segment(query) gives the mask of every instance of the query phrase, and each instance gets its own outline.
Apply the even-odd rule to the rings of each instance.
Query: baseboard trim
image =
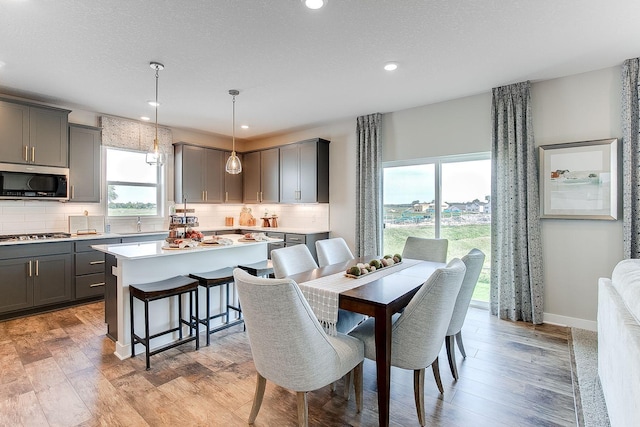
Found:
[[[554,314],[548,313],[543,313],[543,322],[546,323],[563,326],[578,328],[593,331],[597,331],[597,322],[593,321]]]

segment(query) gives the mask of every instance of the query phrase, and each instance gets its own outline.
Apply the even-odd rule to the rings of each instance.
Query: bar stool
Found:
[[[244,321],[241,316],[241,308],[235,306],[230,303],[229,289],[229,285],[234,283],[233,268],[227,267],[217,270],[201,273],[190,274],[189,277],[198,280],[199,285],[206,289],[206,317],[202,318],[198,318],[198,322],[206,326],[207,335],[206,338],[206,345],[210,346],[210,334],[243,323]],[[225,286],[226,300],[225,310],[220,313],[211,315],[210,306],[210,293],[211,287]],[[222,317],[226,318],[224,323],[212,329],[210,325],[211,320]],[[230,318],[230,313],[231,309],[239,314],[239,318],[231,323]]]
[[[132,357],[135,357],[135,344],[141,344],[145,346],[146,370],[150,370],[150,356],[191,341],[195,341],[197,350],[199,349],[198,318],[193,315],[193,299],[195,295],[195,305],[196,315],[198,311],[198,301],[197,296],[198,282],[186,276],[176,276],[164,280],[141,284],[129,285],[130,301]],[[178,326],[156,334],[150,335],[149,320],[149,302],[174,296],[178,296]],[[145,330],[145,336],[141,337],[135,333],[134,320],[134,297],[144,302]],[[179,335],[179,339],[168,344],[163,345],[153,350],[150,349],[150,340],[177,331]],[[182,298],[183,294],[189,294],[189,320],[184,320],[182,312]],[[189,337],[183,337],[182,325],[189,325]]]
[[[266,260],[250,264],[238,265],[238,268],[242,269],[246,271],[250,274],[257,277],[273,277],[273,266],[271,258]]]

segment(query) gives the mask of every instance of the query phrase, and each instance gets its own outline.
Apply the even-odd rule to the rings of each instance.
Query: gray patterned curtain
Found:
[[[502,319],[519,320],[540,324],[543,320],[543,278],[537,165],[531,114],[530,82],[523,82],[493,89],[492,114],[493,127],[491,212],[492,216],[491,245],[492,249],[490,303],[491,313]]]
[[[372,255],[380,255],[381,247],[381,220],[380,216],[382,200],[381,181],[381,126],[382,114],[376,113],[357,118],[357,140],[356,201],[356,248],[357,256]]]
[[[640,58],[627,59],[623,64],[622,81],[622,139],[623,203],[623,241],[625,258],[640,258],[640,155],[639,134],[640,128],[639,87],[639,78]]]

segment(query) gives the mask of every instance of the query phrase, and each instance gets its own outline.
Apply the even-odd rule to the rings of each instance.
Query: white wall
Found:
[[[595,329],[597,298],[597,278],[610,277],[612,269],[622,257],[622,221],[542,220],[542,228],[545,292],[544,321],[591,329]],[[534,131],[537,145],[607,138],[620,136],[620,66],[607,69],[532,84],[532,94]],[[486,152],[491,150],[491,93],[482,94],[431,105],[385,114],[383,121],[383,161],[416,159],[467,153]],[[276,145],[313,137],[321,137],[331,140],[331,190],[330,224],[333,235],[344,237],[353,250],[355,239],[355,157],[356,153],[355,118],[346,121],[260,141],[254,144]]]

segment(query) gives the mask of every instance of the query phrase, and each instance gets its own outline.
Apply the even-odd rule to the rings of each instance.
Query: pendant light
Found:
[[[236,154],[235,149],[235,103],[236,97],[240,92],[237,90],[233,89],[229,90],[229,94],[233,96],[232,107],[232,152],[226,163],[225,169],[227,173],[232,174],[240,174],[242,171],[242,166],[239,158]]]
[[[146,162],[150,165],[160,166],[164,163],[163,154],[159,152],[158,129],[158,107],[159,103],[158,98],[158,89],[159,71],[164,69],[164,65],[160,63],[156,62],[150,62],[150,67],[155,70],[155,102],[151,104],[155,106],[155,136],[153,144],[153,151],[146,153]]]

